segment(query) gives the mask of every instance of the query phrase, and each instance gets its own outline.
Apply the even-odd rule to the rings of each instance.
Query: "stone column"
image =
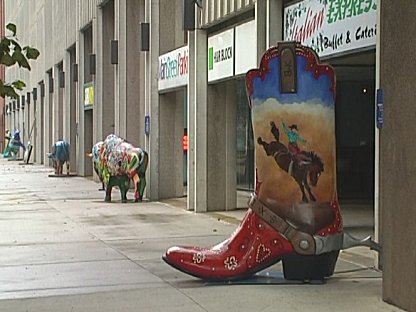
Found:
[[[150,133],[146,145],[146,149],[149,153],[150,158],[148,174],[149,177],[147,195],[151,200],[159,200],[159,151],[159,104],[158,83],[157,76],[158,78],[159,38],[159,0],[148,0],[146,3],[146,21],[150,23],[150,51],[146,53],[146,107],[146,111],[150,118]]]
[[[65,77],[65,89],[64,112],[64,116],[66,117],[64,120],[64,133],[63,137],[70,145],[70,163],[72,172],[77,172],[76,159],[76,117],[77,95],[77,86],[78,82],[74,81],[74,79],[79,77],[74,77],[73,67],[76,62],[75,47],[72,47],[66,54],[64,65]]]
[[[78,94],[77,117],[77,171],[79,175],[84,176],[85,174],[85,165],[84,156],[86,152],[84,148],[84,135],[83,137],[84,129],[84,91],[83,87],[85,82],[86,60],[88,56],[85,51],[85,33],[80,31],[79,38],[79,43],[77,46],[77,52],[79,76],[78,83]]]
[[[266,5],[266,32],[265,36],[266,40],[266,51],[270,46],[275,46],[278,42],[283,40],[283,0],[269,0],[265,1]],[[259,2],[255,3],[258,7]]]
[[[416,25],[414,14],[416,7],[416,1],[391,1],[381,0],[377,9],[380,10],[380,22],[377,26],[377,34],[380,38],[378,47],[380,54],[379,72],[380,76],[380,87],[384,93],[384,126],[379,132],[379,198],[381,243],[383,247],[383,300],[400,307],[405,310],[415,310],[416,304],[416,297],[412,291],[416,277],[416,243],[414,231],[414,220],[416,220],[416,212],[413,198],[416,180],[415,170],[416,166],[416,146],[413,142],[412,137],[416,129],[414,118],[415,107],[414,84],[416,77],[416,64],[414,60],[414,42],[408,36],[416,32]]]
[[[120,129],[120,135],[124,136],[132,143],[137,146],[143,146],[144,142],[144,105],[141,105],[140,96],[143,89],[141,82],[144,78],[144,71],[141,70],[141,60],[143,57],[140,51],[140,26],[141,16],[144,10],[143,5],[140,1],[130,0],[118,0],[118,10],[117,23],[119,26],[116,36],[118,40],[118,65],[114,65],[117,69],[117,81],[116,86],[118,90],[120,117],[119,115]]]
[[[206,212],[208,208],[207,194],[208,184],[207,180],[208,176],[207,167],[207,132],[208,128],[207,121],[208,108],[207,91],[207,80],[203,77],[207,77],[207,35],[205,30],[195,30],[189,40],[190,61],[189,66],[188,106],[189,148],[188,199],[188,209],[197,212]]]
[[[97,59],[97,71],[95,76],[96,94],[94,112],[95,131],[94,142],[104,140],[108,134],[115,133],[115,69],[117,65],[111,64],[111,42],[114,38],[115,17],[115,5],[114,1],[110,1],[97,11],[96,51]]]

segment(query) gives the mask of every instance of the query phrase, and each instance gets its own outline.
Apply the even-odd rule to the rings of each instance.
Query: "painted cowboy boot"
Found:
[[[342,220],[336,192],[335,133],[335,77],[333,69],[329,66],[320,64],[316,55],[311,49],[292,43],[283,43],[269,49],[263,56],[259,69],[250,71],[246,74],[246,85],[252,111],[252,122],[256,143],[256,189],[248,204],[249,208],[242,222],[230,238],[211,248],[189,247],[170,247],[163,258],[167,263],[181,271],[206,280],[232,280],[246,278],[282,259],[285,279],[308,280],[323,279],[333,274],[339,250],[358,245],[366,245],[373,249],[379,249],[378,245],[369,238],[360,242],[343,232]],[[288,147],[295,144],[301,145],[307,163],[300,165]],[[280,137],[282,130],[287,135]]]

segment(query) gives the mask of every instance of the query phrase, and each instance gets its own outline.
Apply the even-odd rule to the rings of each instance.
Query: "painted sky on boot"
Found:
[[[254,105],[259,104],[258,101],[262,102],[269,98],[274,98],[281,103],[308,102],[318,103],[327,107],[334,107],[334,100],[333,93],[330,91],[332,82],[328,75],[324,74],[317,78],[314,76],[313,72],[306,70],[307,60],[304,56],[297,55],[297,67],[298,89],[296,94],[280,94],[280,58],[274,58],[269,61],[269,65],[270,69],[263,81],[260,77],[254,78],[252,100]]]

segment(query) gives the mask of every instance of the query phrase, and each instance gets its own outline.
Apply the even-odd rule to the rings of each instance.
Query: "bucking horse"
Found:
[[[312,151],[300,151],[303,160],[299,161],[279,139],[279,130],[273,121],[270,123],[271,127],[271,132],[276,140],[268,143],[258,136],[257,143],[263,146],[267,156],[272,156],[280,168],[288,173],[297,183],[302,193],[302,202],[316,201],[316,199],[312,192],[311,187],[315,187],[317,184],[320,176],[324,169],[324,165],[320,157]],[[308,193],[310,199],[306,196],[305,189]]]

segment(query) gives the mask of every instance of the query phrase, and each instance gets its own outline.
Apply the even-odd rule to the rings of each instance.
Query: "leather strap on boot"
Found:
[[[315,255],[316,251],[316,247],[315,242],[313,236],[307,233],[300,231],[292,225],[283,219],[271,210],[259,200],[255,194],[252,195],[248,202],[248,206],[270,225],[292,243],[294,249],[298,254],[307,255]]]

